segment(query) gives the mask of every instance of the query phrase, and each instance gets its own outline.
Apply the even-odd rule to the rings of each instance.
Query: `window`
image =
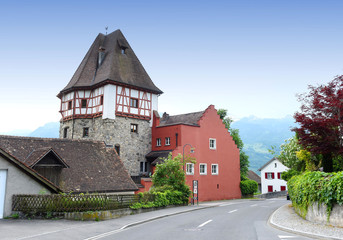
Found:
[[[211,168],[212,175],[218,175],[219,173],[218,168],[218,164],[213,164],[212,163]]]
[[[187,163],[186,166],[186,174],[189,175],[193,175],[194,173],[194,164],[192,163]]]
[[[277,163],[273,164],[275,165],[275,168],[277,168]]]
[[[157,137],[156,146],[161,146],[161,140],[162,139],[158,138]]]
[[[138,108],[138,99],[134,98],[130,98],[130,107],[137,108]]]
[[[120,155],[120,145],[119,144],[115,144],[115,150],[117,153],[119,157]]]
[[[87,106],[87,99],[82,99],[81,102],[81,108],[86,108]]]
[[[166,137],[165,140],[165,145],[168,145],[169,147],[170,143],[170,137]]]
[[[68,110],[71,110],[72,108],[72,101],[68,101]]]
[[[102,95],[100,98],[100,105],[103,105],[103,101],[104,97]]]
[[[147,166],[147,162],[140,162],[140,171],[141,173],[145,173],[148,172]]]
[[[131,127],[131,132],[136,133],[138,132],[138,124],[131,124],[130,129]]]
[[[210,137],[209,141],[209,145],[210,149],[216,149],[216,139],[211,139]]]
[[[126,54],[125,50],[126,50],[123,46],[121,49],[121,54],[124,54],[122,55]]]
[[[83,128],[83,137],[88,137],[89,135],[89,128]]]
[[[266,172],[265,175],[265,179],[274,179],[274,173]]]
[[[282,191],[286,191],[286,186],[280,186],[280,190]]]
[[[207,173],[207,164],[200,164],[199,167],[199,171],[200,175],[206,175]]]
[[[63,134],[63,138],[67,138],[68,131],[68,127],[67,127],[65,128],[64,129]]]

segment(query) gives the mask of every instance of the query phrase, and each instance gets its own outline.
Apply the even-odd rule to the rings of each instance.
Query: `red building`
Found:
[[[158,162],[161,161],[161,157],[166,157],[171,151],[173,157],[179,154],[196,158],[196,164],[188,163],[185,164],[186,182],[192,189],[192,181],[197,179],[198,185],[199,201],[217,200],[239,198],[241,197],[240,186],[240,166],[239,151],[232,138],[219,116],[213,105],[211,105],[204,111],[180,115],[170,116],[164,113],[161,119],[155,111],[152,129],[152,151],[146,156],[152,167]]]

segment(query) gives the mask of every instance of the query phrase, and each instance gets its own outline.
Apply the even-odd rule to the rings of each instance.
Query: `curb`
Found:
[[[307,237],[309,237],[318,239],[335,240],[340,240],[343,238],[337,238],[324,235],[315,234],[298,230],[293,229],[288,227],[283,226],[274,222],[273,219],[273,218],[277,211],[278,211],[283,207],[287,205],[289,205],[289,203],[287,203],[276,210],[272,213],[268,220],[268,224],[271,226],[280,230],[295,234],[301,235]]]

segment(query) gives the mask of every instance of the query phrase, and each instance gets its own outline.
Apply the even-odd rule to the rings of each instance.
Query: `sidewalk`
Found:
[[[290,203],[283,206],[274,212],[269,219],[269,223],[273,226],[281,230],[286,231],[300,235],[303,235],[309,237],[320,239],[343,239],[343,228],[341,228],[325,225],[318,224],[310,222],[302,218],[296,214]]]

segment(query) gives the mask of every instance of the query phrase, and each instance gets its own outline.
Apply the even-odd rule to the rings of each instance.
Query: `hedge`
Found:
[[[336,204],[343,205],[343,172],[331,173],[327,173],[321,172],[315,171],[317,172],[307,172],[303,174],[292,177],[287,183],[289,195],[292,201],[293,206],[299,209],[301,216],[305,218],[307,213],[308,207],[314,204],[314,202],[318,202],[320,204],[325,204],[327,207],[327,215],[329,219],[333,205]]]
[[[240,184],[241,192],[243,196],[248,195],[255,194],[253,193],[257,192],[258,188],[258,183],[256,181],[250,180],[244,180],[240,182]]]

